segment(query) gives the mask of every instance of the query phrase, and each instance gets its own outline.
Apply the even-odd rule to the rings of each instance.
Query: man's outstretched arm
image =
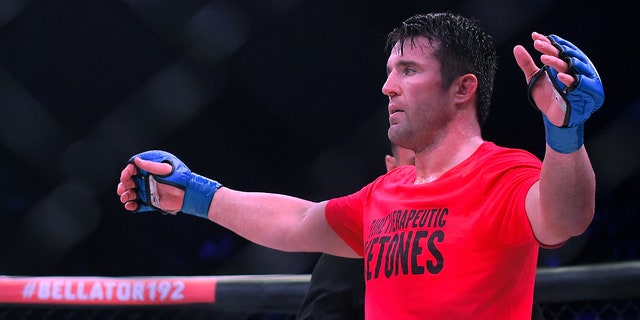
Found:
[[[163,151],[155,150],[142,153],[133,157],[128,165],[123,169],[117,189],[117,193],[126,210],[134,212],[159,211],[165,213],[176,214],[180,212],[208,219],[255,243],[278,250],[301,252],[324,252],[340,256],[357,257],[356,253],[331,229],[325,218],[326,202],[313,202],[285,195],[253,192],[243,192],[224,187],[216,181],[198,175],[192,172],[176,156]]]

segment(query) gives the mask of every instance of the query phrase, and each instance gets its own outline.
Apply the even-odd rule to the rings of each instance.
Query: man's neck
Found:
[[[416,177],[415,184],[420,184],[433,182],[446,172],[470,157],[479,147],[485,141],[478,135],[463,139],[458,139],[457,142],[449,142],[445,141],[433,148],[428,148],[416,153]]]

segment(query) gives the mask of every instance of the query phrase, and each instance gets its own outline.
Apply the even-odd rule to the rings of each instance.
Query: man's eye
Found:
[[[403,75],[410,75],[414,73],[416,73],[414,72],[416,71],[411,68],[406,68],[403,73],[405,74]]]

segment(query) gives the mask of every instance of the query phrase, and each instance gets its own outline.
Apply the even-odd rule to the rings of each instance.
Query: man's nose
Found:
[[[392,73],[389,73],[385,82],[382,87],[382,93],[387,96],[392,97],[396,96],[400,94],[400,90],[398,85],[397,84],[396,78],[394,72],[390,72]]]

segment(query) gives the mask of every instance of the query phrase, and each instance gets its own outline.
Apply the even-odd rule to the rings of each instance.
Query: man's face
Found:
[[[435,135],[446,125],[453,115],[454,110],[446,88],[442,88],[442,81],[440,73],[440,64],[433,54],[433,47],[426,38],[416,37],[413,43],[408,39],[405,43],[402,51],[397,43],[388,59],[387,66],[387,79],[382,88],[382,92],[389,97],[388,111],[389,115],[389,138],[395,143],[408,148],[417,149],[424,148],[435,140]]]

